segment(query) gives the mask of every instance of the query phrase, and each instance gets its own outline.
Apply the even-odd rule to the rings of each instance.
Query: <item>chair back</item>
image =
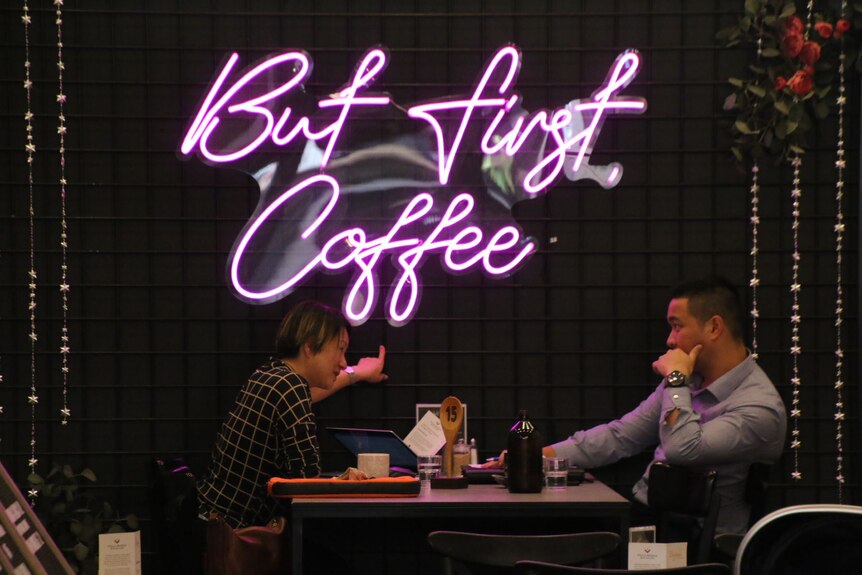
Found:
[[[650,468],[648,492],[648,505],[659,514],[658,541],[670,542],[669,529],[674,515],[702,520],[702,524],[693,546],[689,553],[690,562],[698,564],[709,563],[720,507],[720,497],[714,493],[717,474],[715,470],[697,471],[656,461]]]
[[[620,537],[617,533],[607,532],[596,532],[550,535],[506,535],[486,534],[452,531],[435,531],[428,535],[429,546],[443,556],[444,572],[448,575],[456,573],[456,563],[459,570],[470,572],[480,566],[506,568],[510,573],[517,561],[527,559],[552,562],[566,565],[581,564],[594,561],[610,554],[619,547]]]
[[[749,527],[753,525],[766,514],[767,504],[767,495],[769,480],[772,468],[771,464],[754,462],[749,468],[746,484],[745,500],[750,505],[751,511],[749,519]]]
[[[750,513],[748,527],[752,526],[765,515],[767,507],[767,494],[772,465],[756,462],[751,464],[746,481],[745,498],[750,507]],[[735,533],[720,533],[715,536],[714,541],[716,556],[712,558],[729,564],[733,563],[744,535]]]
[[[663,462],[656,462],[651,466],[649,478],[648,503],[651,508],[661,512],[667,511],[677,513],[702,517],[706,516],[709,510],[714,490],[717,472],[713,470],[701,472]]]
[[[752,575],[766,573],[827,573],[831,575],[847,575],[860,573],[862,562],[862,507],[847,505],[813,504],[794,506],[780,509],[765,516],[751,527],[740,544],[734,566],[734,573],[741,575]]]
[[[661,569],[631,570],[623,569],[608,569],[566,566],[541,562],[527,561],[521,561],[516,564],[515,575],[611,575],[615,574],[636,575],[730,575],[731,571],[728,566],[720,563],[697,564],[684,567]]]
[[[155,572],[161,575],[201,575],[202,571],[201,559],[203,551],[202,529],[203,523],[198,520],[196,480],[194,475],[181,457],[157,458],[152,461],[150,472],[150,504],[153,528],[155,534],[154,545]]]

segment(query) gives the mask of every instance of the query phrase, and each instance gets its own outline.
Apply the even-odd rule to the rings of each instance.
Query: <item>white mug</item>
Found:
[[[360,453],[357,457],[357,468],[366,473],[369,477],[382,478],[389,476],[389,454],[385,453]]]

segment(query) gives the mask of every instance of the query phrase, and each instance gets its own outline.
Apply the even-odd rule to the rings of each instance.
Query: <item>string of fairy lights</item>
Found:
[[[838,123],[837,132],[835,200],[836,206],[836,218],[834,228],[835,240],[836,290],[835,321],[836,339],[834,380],[835,402],[836,476],[838,501],[843,503],[843,488],[845,481],[843,461],[843,423],[845,418],[843,396],[843,359],[842,334],[844,306],[842,285],[843,277],[843,245],[845,228],[843,210],[844,178],[845,163],[844,136],[846,93],[845,88],[845,62],[846,58],[845,41],[842,36],[839,60],[838,79],[839,83],[836,101],[838,113]],[[847,17],[847,1],[841,0],[841,18]]]
[[[758,161],[754,160],[751,171],[752,175],[752,181],[750,189],[751,203],[751,212],[750,221],[752,228],[752,246],[750,252],[752,260],[752,271],[749,283],[752,295],[751,297],[752,305],[751,309],[752,327],[752,337],[751,341],[752,351],[752,355],[755,360],[758,358],[758,348],[757,331],[759,315],[759,311],[757,295],[760,282],[758,267],[759,244],[758,237],[758,231],[760,222],[759,209],[759,192],[760,188],[758,179],[759,171]]]
[[[34,130],[32,64],[31,55],[31,34],[32,16],[28,0],[23,1],[21,20],[24,28],[24,45],[25,53],[24,64],[26,103],[25,121],[26,137],[25,147],[28,175],[28,209],[29,239],[28,304],[30,327],[30,383],[28,399],[30,410],[30,456],[28,463],[31,474],[37,471],[36,405],[40,402],[37,387],[36,349],[38,338],[36,317],[37,301],[37,274],[36,269],[34,164],[36,153]],[[55,98],[58,106],[57,123],[59,162],[60,217],[60,280],[59,289],[61,294],[62,322],[60,348],[62,391],[61,424],[66,425],[71,414],[69,406],[69,338],[68,319],[70,287],[68,277],[68,242],[66,158],[66,139],[67,131],[65,109],[67,97],[64,90],[64,79],[65,63],[63,57],[63,0],[53,0],[55,12],[57,59],[56,63],[58,91]],[[38,494],[34,488],[27,492],[32,502]]]
[[[22,19],[24,27],[25,49],[24,71],[25,75],[24,87],[26,95],[26,110],[25,114],[26,130],[26,142],[25,146],[28,174],[29,253],[28,289],[29,299],[28,305],[30,326],[30,384],[28,400],[31,418],[30,435],[30,458],[28,462],[31,473],[35,473],[38,461],[36,457],[36,406],[39,400],[36,385],[36,343],[38,338],[36,319],[36,295],[37,277],[35,261],[35,236],[34,177],[33,166],[36,149],[33,132],[32,92],[33,86],[31,75],[30,42],[30,27],[32,22],[28,2],[24,0]],[[36,497],[36,491],[32,489],[28,492],[31,500]]]
[[[802,480],[802,475],[799,463],[799,457],[802,444],[799,422],[802,414],[801,405],[801,387],[802,383],[799,367],[799,357],[802,353],[801,340],[801,313],[800,294],[802,286],[800,282],[800,261],[799,238],[801,198],[802,194],[801,179],[802,158],[795,154],[791,160],[793,175],[793,186],[791,191],[793,247],[792,258],[792,278],[790,288],[792,300],[791,311],[791,342],[790,351],[792,362],[791,384],[792,394],[790,415],[792,424],[790,445],[793,455],[793,470],[790,476],[795,480]],[[752,353],[754,360],[758,358],[757,328],[760,314],[758,300],[758,289],[760,282],[758,262],[759,250],[760,201],[759,164],[755,158],[751,168],[750,202],[751,246],[750,254],[752,261],[751,276],[749,282],[751,290]],[[805,33],[806,39],[813,20],[813,2],[809,2]],[[762,58],[762,38],[757,39],[757,60]]]
[[[814,0],[808,0],[806,7],[806,12],[805,31],[804,36],[807,41],[809,36],[809,32],[813,25],[814,21]]]
[[[751,338],[752,354],[755,361],[758,357],[758,348],[757,331],[759,315],[758,298],[758,289],[760,282],[758,266],[759,244],[758,234],[760,221],[759,212],[759,195],[760,189],[758,177],[759,173],[759,166],[756,158],[752,162],[750,195],[751,199],[751,214],[750,219],[752,244],[750,252],[752,260],[752,270],[749,282],[752,294],[751,299],[752,340]],[[757,62],[762,59],[762,37],[757,38]]]
[[[790,353],[792,361],[791,383],[792,393],[790,415],[792,425],[790,447],[793,454],[793,469],[790,477],[798,482],[803,478],[800,466],[800,453],[802,445],[800,422],[802,416],[801,401],[802,381],[799,365],[802,352],[801,339],[801,327],[802,319],[800,298],[802,289],[800,278],[801,256],[799,245],[801,218],[801,199],[802,195],[801,180],[802,157],[795,153],[791,159],[793,177],[791,193],[793,250],[792,255],[792,275],[790,289],[792,299],[790,320],[791,326],[791,340]],[[807,42],[814,19],[814,0],[808,0],[806,7],[806,16],[804,38]]]
[[[62,320],[60,353],[61,357],[62,403],[60,413],[62,425],[67,425],[71,413],[68,400],[69,353],[70,353],[68,329],[68,299],[70,288],[68,281],[68,233],[66,203],[66,175],[65,138],[67,131],[65,120],[65,109],[66,95],[64,91],[63,77],[65,66],[63,59],[63,36],[62,32],[63,20],[62,8],[64,0],[54,0],[55,10],[55,19],[57,34],[57,50],[58,92],[56,98],[59,107],[57,132],[59,137],[59,163],[60,207],[61,218],[60,223],[60,241],[61,263],[60,275],[61,279],[59,289],[61,294]]]
[[[793,247],[792,258],[792,276],[790,290],[792,296],[791,315],[791,343],[790,352],[792,360],[792,373],[791,377],[792,395],[790,415],[792,421],[791,438],[790,446],[793,453],[793,470],[790,476],[795,480],[802,480],[802,475],[799,463],[799,456],[802,443],[799,425],[801,414],[800,394],[802,385],[799,367],[799,357],[802,352],[800,340],[801,315],[800,294],[802,287],[800,280],[800,265],[801,255],[799,249],[800,208],[802,191],[800,174],[802,163],[800,156],[795,156],[791,161],[793,172],[793,186],[791,191]]]

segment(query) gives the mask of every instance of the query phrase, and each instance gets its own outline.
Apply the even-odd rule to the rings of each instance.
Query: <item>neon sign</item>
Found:
[[[641,59],[635,50],[618,55],[602,85],[588,99],[574,100],[556,110],[527,113],[514,90],[522,59],[517,48],[506,46],[497,51],[485,68],[469,98],[436,100],[401,109],[387,94],[368,91],[387,65],[388,55],[381,47],[368,50],[356,67],[350,81],[337,92],[314,104],[303,88],[312,71],[312,60],[301,50],[279,54],[237,73],[238,54],[229,56],[199,106],[179,148],[184,157],[195,153],[209,165],[238,167],[255,177],[262,192],[257,208],[235,242],[228,263],[229,282],[238,297],[252,303],[268,303],[288,295],[315,271],[354,271],[342,307],[350,322],[359,325],[368,319],[381,295],[380,273],[391,275],[384,311],[391,325],[404,325],[414,316],[421,298],[421,265],[432,255],[439,255],[441,266],[452,274],[481,269],[492,278],[513,274],[538,248],[534,239],[525,236],[510,214],[515,203],[542,194],[563,172],[569,180],[590,179],[607,189],[618,184],[624,169],[618,162],[595,166],[588,162],[606,116],[615,113],[641,113],[647,108],[644,99],[618,95],[638,74]],[[478,183],[462,177],[466,171],[483,178]],[[380,267],[385,258],[393,262],[394,272]]]

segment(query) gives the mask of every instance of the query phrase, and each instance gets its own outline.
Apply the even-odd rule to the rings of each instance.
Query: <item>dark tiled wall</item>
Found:
[[[56,461],[90,465],[123,508],[148,519],[146,465],[155,455],[184,454],[198,471],[204,468],[216,427],[248,373],[267,356],[279,320],[290,304],[310,296],[338,306],[350,275],[316,275],[295,293],[276,303],[252,307],[231,296],[224,273],[229,249],[257,203],[258,189],[246,174],[178,159],[177,150],[189,118],[226,54],[236,50],[245,64],[284,48],[303,48],[316,62],[308,92],[319,98],[344,84],[363,51],[379,43],[389,48],[392,63],[377,82],[402,104],[469,91],[494,49],[512,41],[525,56],[518,85],[527,109],[553,108],[589,94],[602,82],[616,54],[632,46],[643,54],[643,70],[626,92],[649,100],[646,114],[610,118],[596,144],[593,162],[620,161],[626,170],[620,186],[607,191],[588,181],[558,181],[550,193],[515,206],[516,220],[539,242],[539,252],[516,274],[500,281],[474,273],[451,277],[431,257],[422,270],[426,285],[415,319],[403,328],[389,326],[378,303],[370,320],[354,331],[349,357],[354,361],[384,343],[388,349],[388,384],[353,388],[318,406],[319,424],[389,427],[405,435],[413,423],[414,404],[456,395],[469,405],[469,434],[478,440],[482,457],[497,453],[518,409],[527,408],[548,441],[621,414],[635,406],[658,383],[649,366],[664,347],[666,298],[669,287],[683,279],[714,272],[724,274],[746,292],[751,268],[748,177],[736,169],[728,152],[730,119],[722,110],[729,76],[742,74],[747,53],[715,44],[714,33],[737,18],[740,2],[604,1],[313,2],[156,1],[142,5],[89,2],[65,7],[64,41],[70,241],[71,423],[60,427],[59,332],[60,328],[56,117],[56,31],[50,4],[33,6],[32,53],[38,154],[34,170],[36,267],[39,273],[36,432],[40,468]],[[776,469],[772,505],[836,500],[832,375],[834,360],[834,116],[818,125],[816,143],[805,162],[801,236],[803,339],[803,482],[790,482],[790,452]],[[24,146],[23,36],[19,6],[2,7],[0,118],[0,357],[3,376],[0,457],[23,481],[30,449],[28,305],[29,234]],[[766,166],[762,171],[759,346],[762,364],[790,401],[790,168]],[[849,193],[845,263],[847,407],[845,442],[850,470],[846,496],[854,498],[858,487],[856,195]],[[601,478],[626,493],[647,459],[643,457],[598,471]],[[858,188],[858,101],[855,82],[850,117],[849,191]],[[349,463],[324,433],[321,444],[327,468]],[[388,268],[380,276],[385,289],[395,275]]]

